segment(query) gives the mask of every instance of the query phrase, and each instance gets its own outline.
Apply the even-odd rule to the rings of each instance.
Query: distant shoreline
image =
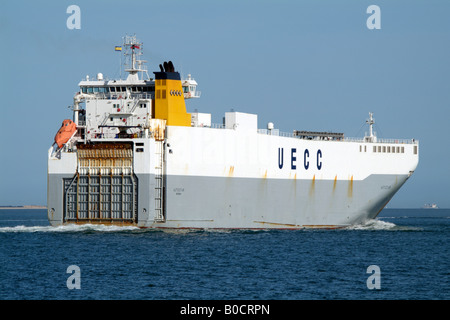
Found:
[[[32,205],[27,205],[23,206],[0,206],[0,210],[5,209],[47,209],[47,207],[46,206]]]

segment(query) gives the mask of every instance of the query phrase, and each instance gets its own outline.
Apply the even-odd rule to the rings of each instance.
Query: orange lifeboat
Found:
[[[76,131],[77,129],[76,125],[72,120],[68,119],[67,119],[65,120],[64,120],[61,127],[57,133],[54,139],[60,149],[68,140],[69,140]]]

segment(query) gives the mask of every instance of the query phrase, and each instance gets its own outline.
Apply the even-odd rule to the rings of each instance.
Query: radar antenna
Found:
[[[125,60],[124,66],[129,67],[124,70],[134,77],[137,77],[138,72],[141,72],[142,79],[144,71],[149,79],[148,72],[144,65],[148,61],[138,59],[139,56],[143,55],[143,43],[138,40],[135,35],[131,36],[126,35],[123,39],[123,47],[125,48],[124,52]]]

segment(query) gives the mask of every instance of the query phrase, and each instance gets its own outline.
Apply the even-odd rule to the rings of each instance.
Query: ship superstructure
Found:
[[[66,119],[55,142],[48,152],[48,216],[52,226],[73,223],[94,223],[128,225],[153,228],[285,228],[321,227],[330,228],[346,226],[376,217],[413,172],[418,164],[418,141],[407,139],[382,140],[377,138],[372,128],[374,121],[372,113],[367,121],[371,133],[361,139],[345,138],[343,133],[296,131],[288,134],[281,132],[270,122],[265,129],[258,129],[257,115],[238,112],[225,112],[223,124],[217,125],[211,123],[211,113],[187,113],[185,100],[200,97],[196,81],[190,76],[182,80],[171,61],[161,63],[153,78],[149,77],[143,60],[139,60],[143,47],[135,36],[126,36],[123,44],[124,54],[128,59],[127,76],[125,80],[106,80],[101,73],[94,79],[87,78],[79,83],[80,90],[74,95],[73,120]]]

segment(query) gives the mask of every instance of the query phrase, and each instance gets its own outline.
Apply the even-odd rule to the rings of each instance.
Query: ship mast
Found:
[[[373,125],[375,122],[373,118],[373,113],[371,112],[369,112],[369,119],[366,120],[366,123],[369,124],[369,134],[368,138],[366,135],[365,140],[368,142],[376,142],[376,136],[373,131]]]
[[[130,68],[124,70],[129,73],[128,79],[139,80],[138,72],[142,72],[142,78],[144,72],[148,75],[147,69],[143,65],[148,61],[138,59],[138,55],[139,56],[143,55],[143,44],[136,37],[136,35],[132,36],[127,35],[123,39],[123,45],[125,49],[124,56],[130,56],[130,58],[126,59],[124,64]]]

